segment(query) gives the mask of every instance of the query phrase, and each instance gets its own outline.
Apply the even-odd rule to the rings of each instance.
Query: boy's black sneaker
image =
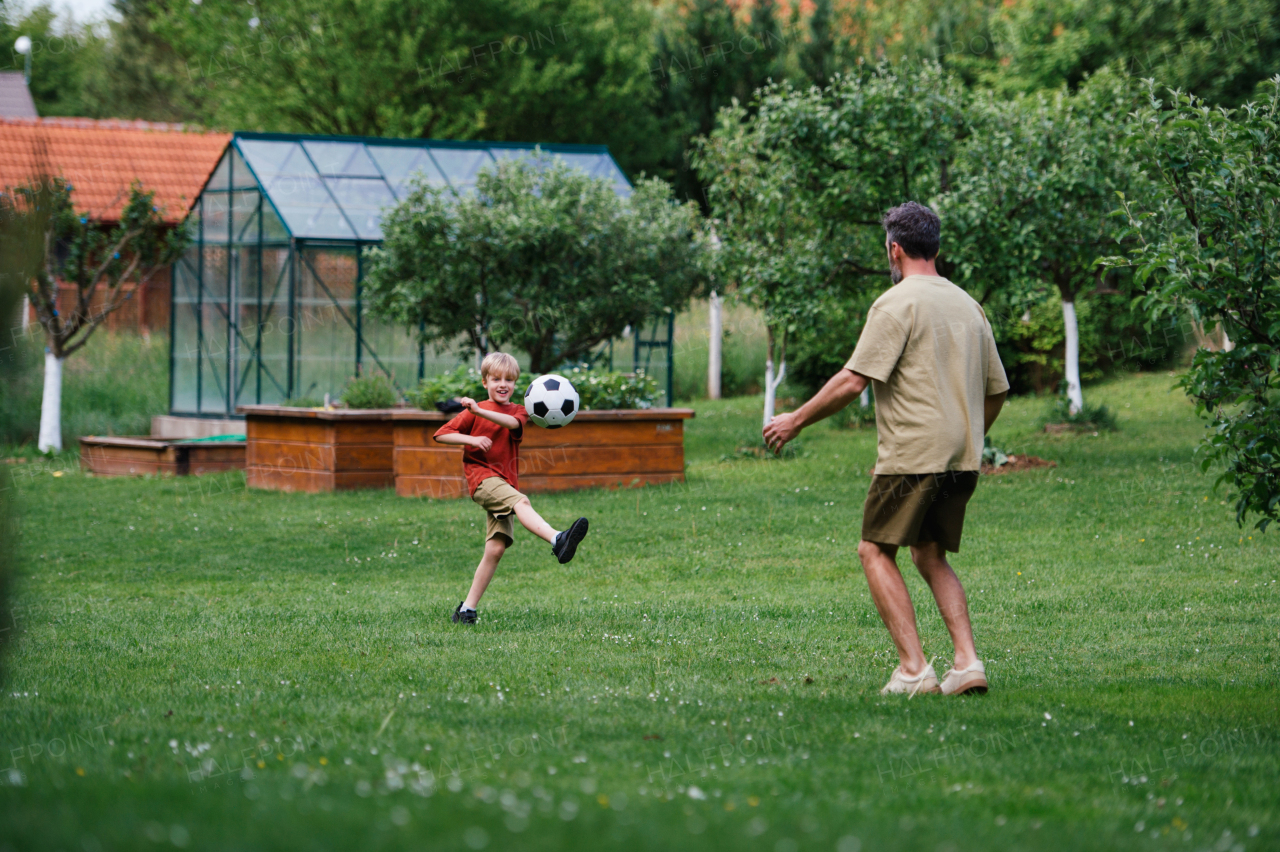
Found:
[[[478,614],[476,610],[463,610],[464,601],[460,603],[452,615],[452,622],[469,625],[477,623]]]
[[[553,544],[553,552],[561,564],[567,563],[573,559],[578,545],[588,532],[588,520],[584,516],[575,521],[568,529],[563,531],[558,534]]]

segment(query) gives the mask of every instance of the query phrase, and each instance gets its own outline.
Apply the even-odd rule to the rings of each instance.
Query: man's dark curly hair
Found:
[[[907,255],[913,258],[928,260],[936,257],[940,247],[940,219],[931,209],[912,200],[889,210],[882,219],[882,224],[886,231],[890,243],[897,242]]]

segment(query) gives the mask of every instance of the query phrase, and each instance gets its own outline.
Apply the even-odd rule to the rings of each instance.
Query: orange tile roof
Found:
[[[98,221],[116,222],[129,196],[130,184],[137,178],[146,190],[154,190],[156,203],[170,225],[181,221],[217,164],[232,135],[199,131],[174,124],[109,119],[59,118],[0,118],[0,189],[27,184],[41,169],[41,165],[70,182],[75,208]]]

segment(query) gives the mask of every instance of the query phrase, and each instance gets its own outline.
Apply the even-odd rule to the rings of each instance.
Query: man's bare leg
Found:
[[[514,511],[521,524],[529,531],[548,542],[554,544],[557,531],[548,524],[532,507],[528,500],[524,499],[517,504]]]
[[[936,541],[911,546],[912,559],[924,579],[929,586],[952,639],[955,650],[954,669],[964,670],[977,660],[970,620],[967,608],[967,598],[961,583],[946,559],[945,550]]]
[[[908,677],[916,677],[923,671],[927,663],[924,657],[917,631],[914,609],[907,587],[895,560],[898,548],[894,545],[883,545],[864,540],[859,544],[858,552],[873,600],[882,620],[888,629],[899,654],[901,672]]]
[[[501,538],[492,538],[486,541],[484,554],[476,570],[471,588],[463,605],[463,609],[476,609],[481,598],[491,580],[499,561],[505,552],[506,544]]]

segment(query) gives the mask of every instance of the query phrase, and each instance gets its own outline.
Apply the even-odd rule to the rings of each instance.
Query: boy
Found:
[[[466,409],[436,431],[434,438],[438,443],[464,446],[464,474],[473,500],[487,511],[485,550],[467,597],[452,614],[453,623],[474,624],[477,620],[476,606],[487,587],[506,548],[513,543],[514,526],[510,516],[515,515],[526,529],[553,545],[553,552],[561,564],[569,563],[588,530],[588,519],[578,518],[566,531],[556,531],[533,509],[528,498],[517,490],[518,448],[528,416],[524,406],[509,403],[520,372],[516,359],[509,354],[497,352],[486,355],[481,364],[481,379],[490,399],[479,403],[469,397],[458,400]]]

